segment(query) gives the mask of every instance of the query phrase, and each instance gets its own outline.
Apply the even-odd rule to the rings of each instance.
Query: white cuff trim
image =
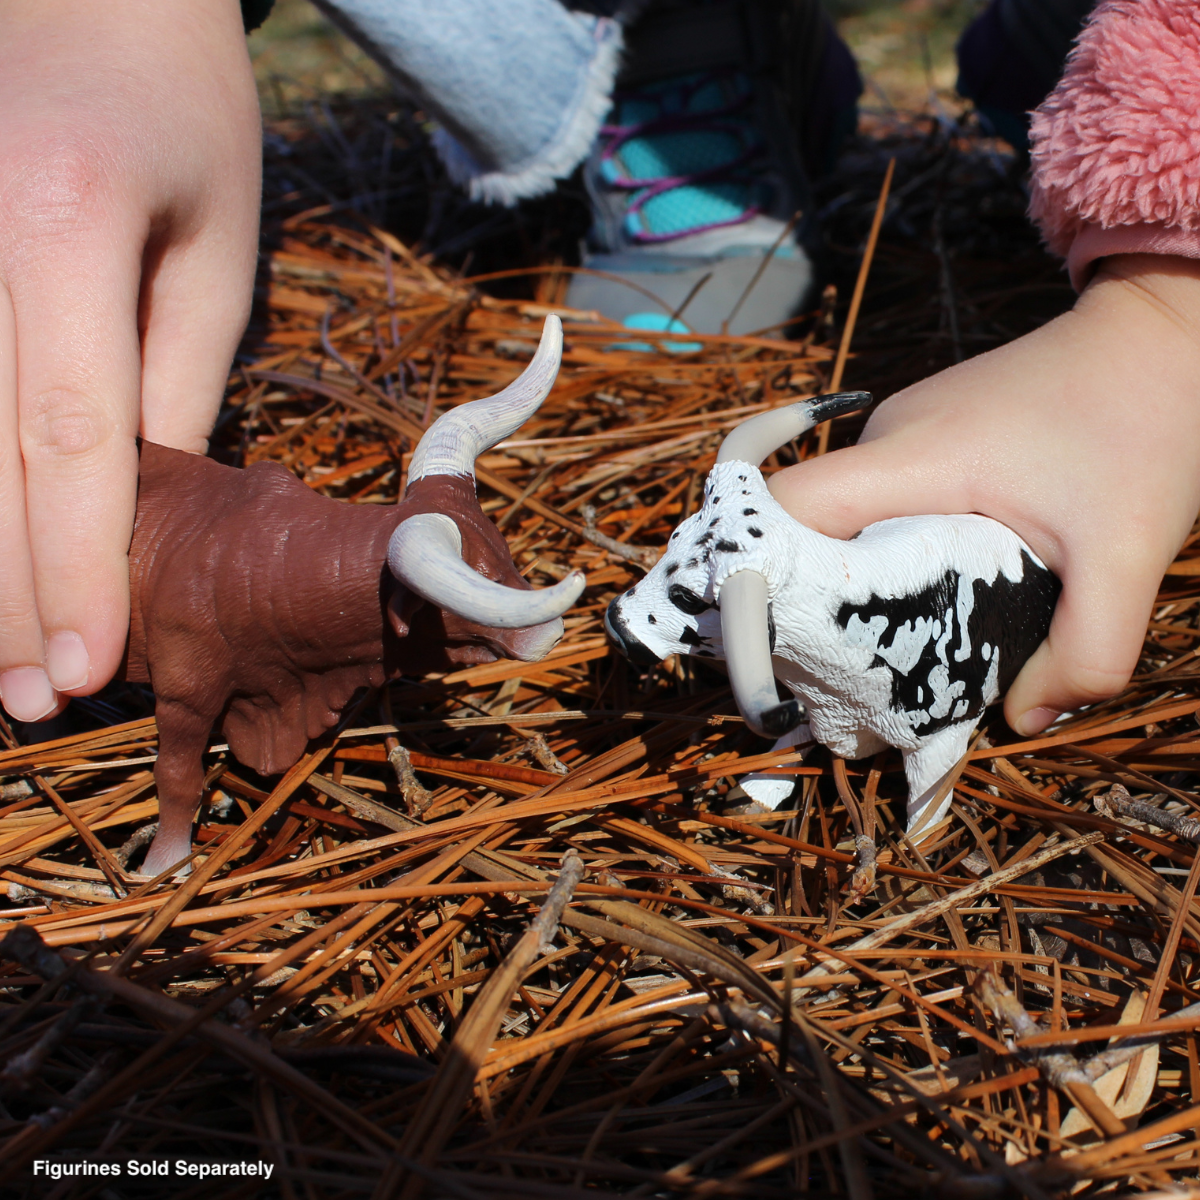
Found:
[[[452,181],[466,189],[472,200],[511,207],[521,200],[552,192],[557,181],[569,175],[587,156],[611,106],[613,89],[623,47],[622,28],[615,20],[602,19],[596,23],[597,46],[573,103],[554,137],[534,155],[511,169],[503,171],[488,171],[481,167],[469,152],[440,125],[433,131],[433,144]]]

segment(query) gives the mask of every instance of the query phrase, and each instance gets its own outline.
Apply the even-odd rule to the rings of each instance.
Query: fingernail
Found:
[[[1047,707],[1038,707],[1028,711],[1016,719],[1014,726],[1017,733],[1025,737],[1032,737],[1042,732],[1061,715],[1061,711]]]
[[[9,670],[0,675],[0,700],[11,717],[22,722],[33,722],[42,719],[57,707],[57,697],[46,673],[39,667],[23,667]]]
[[[61,693],[83,687],[88,681],[90,670],[90,661],[84,641],[80,635],[72,631],[61,631],[51,635],[47,642],[46,659],[46,671],[53,687]]]

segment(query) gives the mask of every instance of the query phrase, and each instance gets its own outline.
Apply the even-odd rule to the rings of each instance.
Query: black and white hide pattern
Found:
[[[797,726],[776,743],[780,748],[815,738],[843,758],[860,759],[890,745],[902,750],[909,789],[909,831],[931,827],[950,806],[949,790],[934,811],[926,811],[949,771],[958,763],[986,706],[997,701],[1047,632],[1061,584],[1015,533],[1000,523],[978,515],[910,517],[879,522],[848,541],[828,538],[800,524],[775,503],[757,466],[737,460],[718,462],[707,479],[702,508],[675,530],[661,559],[644,579],[610,604],[606,623],[611,637],[633,661],[648,664],[677,653],[725,659],[720,608],[723,585],[739,571],[757,572],[766,580],[771,671],[804,706],[809,727]],[[749,776],[741,783],[752,798],[774,808],[792,789],[765,778],[757,790]]]

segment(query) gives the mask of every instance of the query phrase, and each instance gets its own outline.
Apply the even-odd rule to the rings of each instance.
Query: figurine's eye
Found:
[[[698,615],[708,610],[711,606],[699,596],[680,584],[672,584],[667,591],[668,598],[675,606],[684,612],[693,615]]]

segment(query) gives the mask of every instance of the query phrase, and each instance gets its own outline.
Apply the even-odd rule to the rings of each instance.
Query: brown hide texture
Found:
[[[520,654],[523,630],[488,629],[442,611],[396,583],[385,565],[389,538],[400,521],[421,511],[451,515],[463,536],[463,558],[482,575],[512,587],[529,588],[512,563],[504,539],[481,511],[470,476],[433,476],[416,482],[396,506],[351,505],[318,495],[282,466],[268,462],[237,470],[196,455],[142,442],[138,502],[130,554],[131,618],[125,678],[152,684],[161,739],[157,778],[164,825],[190,824],[202,780],[200,754],[218,720],[237,760],[263,774],[284,771],[300,758],[308,739],[330,728],[356,689],[402,674],[418,674]]]

